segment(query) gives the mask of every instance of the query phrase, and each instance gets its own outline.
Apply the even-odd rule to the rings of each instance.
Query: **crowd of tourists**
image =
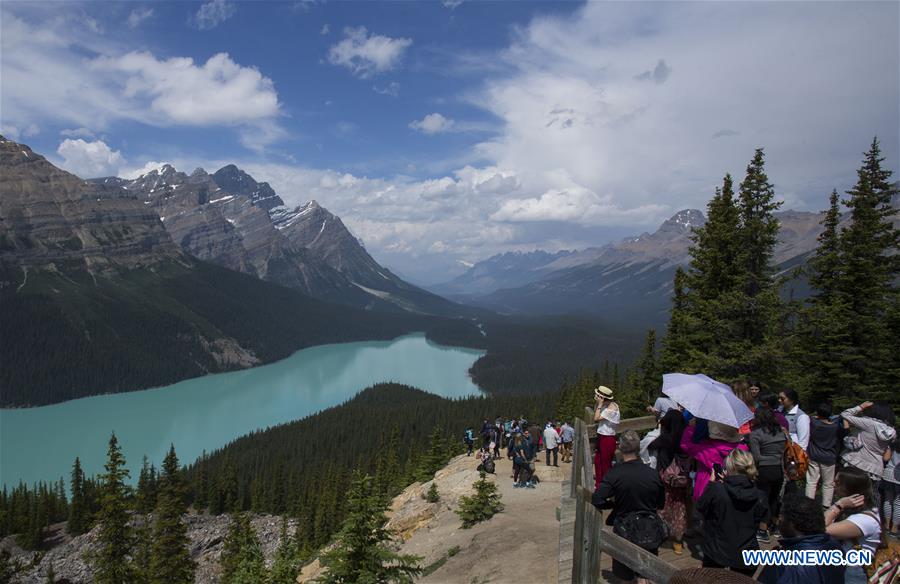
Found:
[[[657,417],[658,425],[641,438],[633,429],[619,433],[620,413],[613,390],[602,386],[595,390],[596,449],[594,506],[611,510],[606,519],[613,531],[654,554],[670,539],[675,555],[683,555],[687,540],[705,568],[729,569],[735,578],[748,577],[771,583],[818,583],[897,582],[900,565],[900,449],[893,412],[887,404],[867,402],[835,414],[830,403],[815,404],[806,413],[795,391],[768,392],[757,382],[750,380],[715,388],[735,418],[724,423],[727,412],[708,410],[711,399],[697,400],[694,412],[675,396],[687,394],[667,390],[647,410]],[[774,547],[789,550],[871,550],[875,559],[870,566],[816,565],[759,567],[745,563],[742,551]],[[630,580],[638,575],[614,559],[613,572],[619,579]],[[674,374],[686,378],[695,376],[712,385],[718,383],[706,377]]]
[[[560,458],[564,462],[571,462],[573,444],[575,433],[574,427],[567,422],[560,422],[549,419],[542,425],[531,423],[523,416],[508,419],[498,416],[493,422],[485,418],[477,436],[480,440],[481,447],[474,453],[476,434],[474,428],[466,428],[464,436],[464,441],[467,447],[467,455],[474,455],[479,462],[477,469],[492,473],[495,467],[493,461],[501,458],[501,453],[505,451],[505,455],[513,464],[513,487],[518,488],[536,488],[539,478],[535,471],[535,462],[542,450],[545,454],[546,466],[559,466]]]

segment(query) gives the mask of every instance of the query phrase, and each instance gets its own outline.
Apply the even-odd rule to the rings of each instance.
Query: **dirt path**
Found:
[[[559,467],[547,467],[544,463],[544,453],[540,453],[535,469],[540,482],[535,489],[513,488],[512,465],[505,457],[498,460],[495,475],[490,476],[498,486],[506,510],[491,519],[466,530],[460,528],[460,521],[455,512],[459,495],[471,493],[471,483],[478,478],[474,470],[476,463],[473,457],[459,456],[436,476],[437,488],[443,499],[433,517],[419,526],[402,546],[402,552],[424,556],[422,566],[435,566],[436,570],[419,581],[430,584],[485,584],[489,583],[544,584],[557,582],[559,529],[558,510],[560,499],[560,483],[569,470],[569,465],[561,462]],[[431,486],[426,482],[423,489]]]

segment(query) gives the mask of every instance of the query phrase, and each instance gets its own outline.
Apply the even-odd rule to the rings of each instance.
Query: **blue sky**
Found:
[[[582,248],[653,228],[683,207],[702,208],[725,171],[740,177],[756,146],[767,149],[770,176],[787,208],[821,210],[832,188],[847,189],[871,136],[879,134],[890,168],[898,170],[900,4],[855,2],[590,2],[369,1],[211,2],[3,2],[0,65],[0,124],[5,135],[24,142],[76,175],[134,175],[163,161],[190,172],[196,165],[212,170],[232,161],[273,186],[291,206],[313,198],[340,215],[378,260],[419,282],[435,282],[458,272],[464,264],[507,250]]]

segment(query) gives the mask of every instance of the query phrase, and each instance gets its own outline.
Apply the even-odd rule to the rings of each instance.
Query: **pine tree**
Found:
[[[462,521],[462,527],[467,529],[478,523],[489,519],[503,510],[504,506],[500,501],[501,497],[494,482],[487,480],[485,471],[481,471],[479,480],[474,483],[475,494],[471,496],[460,496],[457,513]]]
[[[136,511],[140,514],[148,514],[152,512],[156,505],[157,487],[156,469],[149,463],[148,459],[145,455],[142,461],[142,465],[137,485],[136,502]]]
[[[847,355],[849,374],[855,377],[855,383],[847,389],[850,399],[888,400],[896,407],[900,402],[896,390],[898,380],[896,358],[898,346],[897,335],[900,331],[892,328],[892,323],[896,323],[898,297],[897,278],[900,273],[900,257],[897,253],[900,235],[892,220],[897,211],[891,199],[899,191],[889,181],[892,172],[883,168],[879,140],[875,138],[858,171],[858,180],[844,203],[850,210],[850,223],[841,236],[841,243],[843,271],[838,288],[849,303],[850,337],[851,354]]]
[[[643,409],[646,404],[653,402],[661,385],[661,374],[656,355],[656,330],[650,329],[647,334],[643,350],[635,366],[634,394],[637,399],[639,409]]]
[[[70,486],[71,492],[71,502],[69,506],[69,513],[67,525],[67,531],[70,535],[75,536],[85,533],[88,529],[89,525],[89,521],[88,517],[89,513],[85,500],[84,487],[84,474],[81,467],[80,460],[77,456],[72,469]]]
[[[429,489],[425,494],[424,499],[430,503],[436,503],[440,501],[440,496],[436,486],[436,484],[433,480]]]
[[[134,580],[135,584],[150,584],[152,576],[151,563],[152,559],[153,537],[153,531],[149,515],[144,515],[136,519],[134,526],[134,541],[135,541],[133,558],[134,568]]]
[[[197,463],[197,469],[196,486],[194,491],[193,504],[198,513],[203,513],[209,505],[209,480],[206,461],[207,457],[205,449]]]
[[[691,334],[697,327],[695,320],[688,307],[687,274],[681,266],[676,269],[670,317],[663,343],[661,358],[661,367],[664,372],[680,372],[691,373],[695,372],[694,364],[697,360],[694,355],[698,348],[692,341]]]
[[[418,477],[419,481],[425,481],[430,480],[439,469],[445,465],[447,459],[442,431],[440,427],[435,426],[429,439],[430,443],[429,449],[423,459],[419,470]]]
[[[283,517],[280,535],[279,544],[268,580],[269,584],[295,584],[300,568],[300,564],[297,551],[297,547],[293,539],[288,536],[287,525],[287,519]]]
[[[258,538],[247,515],[240,513],[233,515],[220,561],[222,569],[222,584],[257,584],[265,581],[267,574],[263,557]]]
[[[769,380],[777,379],[780,353],[777,337],[777,329],[782,313],[779,291],[780,282],[775,279],[771,263],[780,225],[774,213],[782,204],[774,201],[774,189],[765,171],[763,149],[757,149],[747,168],[746,176],[739,189],[740,231],[740,252],[738,259],[741,280],[733,321],[736,325],[736,338],[727,339],[723,352],[727,364],[722,372],[726,379],[747,376],[757,376]]]
[[[321,561],[326,571],[316,580],[322,584],[346,584],[360,582],[381,582],[412,583],[414,577],[423,572],[417,563],[422,559],[415,556],[401,555],[391,551],[387,545],[391,539],[391,532],[385,528],[387,521],[385,514],[387,508],[382,498],[373,493],[370,477],[356,472],[351,481],[347,499],[347,514],[333,548],[322,554]]]
[[[130,527],[127,506],[128,489],[125,483],[130,474],[125,466],[126,462],[122,454],[114,432],[110,438],[105,472],[100,476],[101,482],[100,508],[99,513],[100,530],[98,537],[99,550],[94,558],[94,569],[96,581],[101,584],[128,584],[134,580],[134,572],[131,560],[133,548],[133,533]]]
[[[843,274],[843,258],[838,225],[840,218],[838,193],[834,190],[830,198],[830,205],[823,221],[823,231],[818,238],[819,246],[809,262],[809,282],[814,291],[807,307],[802,311],[799,329],[800,339],[796,346],[795,361],[802,365],[801,380],[804,400],[812,404],[840,397],[842,390],[855,384],[856,378],[849,367],[848,356],[854,354],[851,346],[849,302],[841,290],[841,281]]]
[[[193,582],[195,565],[189,554],[189,543],[186,526],[183,521],[183,517],[187,512],[185,489],[173,444],[164,460],[159,485],[151,562],[151,582],[158,584],[189,584]]]

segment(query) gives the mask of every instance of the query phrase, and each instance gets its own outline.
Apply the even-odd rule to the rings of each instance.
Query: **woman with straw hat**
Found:
[[[615,401],[612,389],[601,385],[594,390],[596,404],[594,416],[594,420],[597,424],[597,440],[594,460],[595,478],[595,489],[599,488],[600,483],[603,477],[611,468],[616,448],[616,434],[620,419],[620,413],[619,408]]]

